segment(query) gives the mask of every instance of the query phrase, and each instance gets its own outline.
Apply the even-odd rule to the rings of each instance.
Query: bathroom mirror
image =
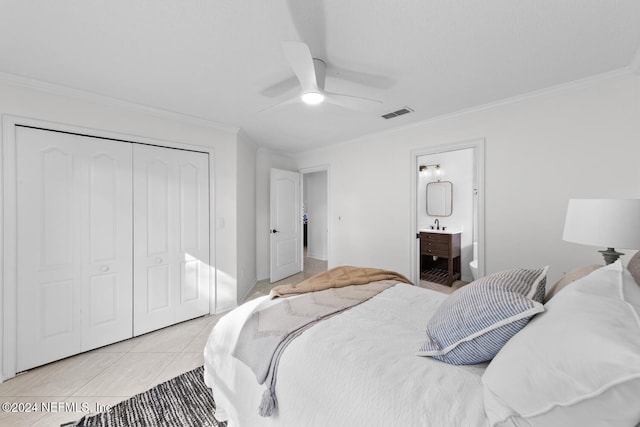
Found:
[[[452,215],[452,183],[449,181],[439,181],[437,182],[433,182],[427,183],[426,190],[426,199],[427,215],[444,217]]]

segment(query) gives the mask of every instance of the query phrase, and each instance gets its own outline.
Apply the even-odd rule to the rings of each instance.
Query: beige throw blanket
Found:
[[[394,272],[369,268],[339,267],[315,276],[297,285],[278,286],[275,297],[302,294],[294,298],[284,298],[278,301],[266,300],[256,308],[242,327],[232,355],[250,368],[255,374],[259,384],[267,383],[267,387],[259,406],[259,414],[266,417],[271,416],[277,405],[275,390],[279,360],[286,347],[299,335],[320,321],[336,315],[369,299],[399,282],[411,283],[404,277]]]
[[[338,288],[351,285],[359,285],[384,280],[396,280],[403,283],[412,284],[407,278],[398,273],[391,271],[374,268],[364,268],[349,266],[340,266],[316,275],[304,281],[297,284],[292,284],[280,285],[273,288],[270,293],[271,299],[332,288]]]

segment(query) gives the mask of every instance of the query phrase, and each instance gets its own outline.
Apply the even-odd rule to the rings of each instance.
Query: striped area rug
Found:
[[[157,427],[161,426],[172,427],[192,426],[215,427],[224,427],[227,423],[218,423],[214,417],[215,405],[210,389],[204,384],[203,375],[203,366],[195,369],[156,386],[149,390],[117,404],[105,412],[87,416],[76,422],[64,424],[60,427]]]

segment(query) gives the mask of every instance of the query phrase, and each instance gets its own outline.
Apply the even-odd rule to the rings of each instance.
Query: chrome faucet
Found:
[[[436,229],[439,230],[440,230],[440,228],[439,219],[436,218],[434,222],[435,222],[436,226]]]

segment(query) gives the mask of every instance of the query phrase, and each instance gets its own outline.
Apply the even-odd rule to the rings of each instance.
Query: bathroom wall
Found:
[[[427,155],[418,157],[418,165],[440,165],[440,177],[435,176],[435,168],[432,166],[427,169],[427,173],[420,173],[418,185],[417,221],[419,229],[428,229],[438,219],[441,227],[445,226],[449,229],[457,229],[462,231],[461,238],[461,270],[462,280],[471,281],[472,279],[469,263],[473,258],[473,245],[475,231],[474,222],[474,190],[476,186],[474,180],[473,148],[459,150]],[[426,202],[426,191],[427,183],[437,181],[439,177],[441,181],[452,181],[452,215],[445,217],[436,217],[427,215]]]

